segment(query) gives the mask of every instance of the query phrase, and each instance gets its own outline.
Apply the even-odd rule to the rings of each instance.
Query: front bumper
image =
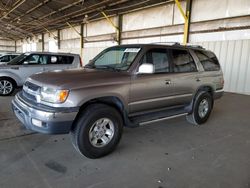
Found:
[[[37,132],[48,134],[66,134],[70,132],[74,119],[75,119],[78,112],[79,108],[69,108],[65,109],[53,108],[50,107],[46,108],[46,106],[41,107],[41,105],[39,108],[34,105],[29,103],[22,98],[20,97],[20,93],[18,93],[15,97],[15,98],[12,102],[12,107],[13,111],[16,116],[22,123],[26,128]],[[33,122],[39,122],[39,126],[38,124]]]

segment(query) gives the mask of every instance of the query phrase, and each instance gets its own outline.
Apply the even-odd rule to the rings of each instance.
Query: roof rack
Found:
[[[150,43],[153,44],[161,44],[174,45],[182,45],[178,42],[156,42],[154,43]]]
[[[203,46],[195,44],[189,44],[189,43],[185,46],[189,47],[198,48],[205,49]]]

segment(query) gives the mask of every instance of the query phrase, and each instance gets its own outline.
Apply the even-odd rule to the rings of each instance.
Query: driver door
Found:
[[[129,108],[130,114],[149,110],[153,110],[173,105],[174,103],[172,96],[174,92],[174,89],[171,83],[171,76],[172,68],[169,56],[168,49],[164,48],[156,48],[148,50],[142,58],[140,64],[149,63],[154,65],[154,72],[149,74],[141,74],[139,73],[133,77],[131,82],[130,99]]]

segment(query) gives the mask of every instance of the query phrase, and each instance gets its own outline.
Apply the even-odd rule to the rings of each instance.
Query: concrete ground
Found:
[[[52,136],[33,133],[20,128],[20,124],[10,111],[10,102],[13,97],[0,98],[0,188],[9,187],[13,188],[17,187],[34,188],[57,187],[106,188],[117,187],[121,188],[126,187],[161,188],[165,187],[174,188],[201,188],[225,188],[250,188],[250,96],[246,96],[227,93],[222,99],[216,102],[212,115],[207,123],[199,127],[194,127],[186,122],[184,117],[153,124],[143,127],[132,129],[125,129],[122,140],[115,152],[101,159],[91,160],[79,155],[71,144],[69,135]]]

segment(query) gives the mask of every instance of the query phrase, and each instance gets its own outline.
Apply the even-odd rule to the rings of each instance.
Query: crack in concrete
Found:
[[[10,140],[19,138],[32,135],[37,134],[39,133],[33,132],[32,133],[22,134],[24,135],[19,135],[11,137],[7,137],[7,138],[0,139],[0,142]]]

